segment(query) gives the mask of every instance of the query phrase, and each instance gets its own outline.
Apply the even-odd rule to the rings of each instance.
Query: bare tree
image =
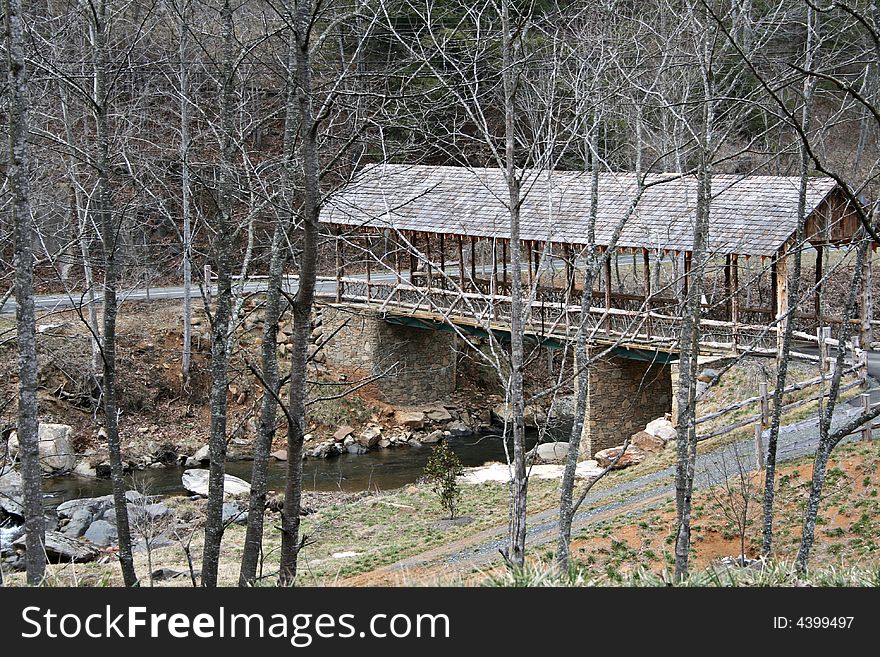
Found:
[[[7,63],[7,79],[10,93],[9,120],[8,180],[13,198],[13,216],[15,231],[15,293],[17,306],[16,320],[19,361],[18,432],[25,503],[24,508],[26,535],[26,560],[27,580],[30,585],[41,585],[45,572],[45,532],[42,502],[42,491],[38,428],[37,379],[37,358],[35,325],[33,257],[34,234],[29,199],[28,164],[28,118],[27,73],[25,66],[24,18],[21,0],[5,0]]]

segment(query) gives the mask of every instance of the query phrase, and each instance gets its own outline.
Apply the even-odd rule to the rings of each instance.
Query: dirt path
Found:
[[[460,577],[476,569],[486,568],[499,564],[499,550],[505,545],[507,524],[481,531],[473,535],[404,559],[378,569],[349,578],[341,583],[348,586],[393,585],[410,585]],[[670,499],[674,492],[674,467],[668,467],[628,482],[593,493],[574,519],[573,531],[624,514],[637,515]],[[694,488],[705,488],[721,480],[725,473],[731,475],[737,458],[750,463],[753,457],[753,441],[744,441],[719,447],[710,452],[697,455]],[[796,459],[814,451],[818,440],[818,418],[813,418],[781,428],[777,457],[780,462]],[[532,551],[543,545],[553,546],[556,536],[557,509],[553,508],[528,516],[527,548]],[[833,428],[857,414],[861,409],[844,406],[834,415]],[[857,439],[857,435],[847,440]]]

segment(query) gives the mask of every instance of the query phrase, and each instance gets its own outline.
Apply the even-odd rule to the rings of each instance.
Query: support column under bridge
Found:
[[[378,379],[374,384],[385,402],[396,404],[419,404],[438,400],[453,393],[456,385],[456,335],[448,332],[422,329],[386,322],[380,313],[338,305],[322,306],[322,318],[323,335],[327,341],[324,348],[327,364],[339,369],[348,369],[362,376],[379,375],[391,368],[388,374]]]
[[[616,354],[603,357],[590,364],[588,372],[587,415],[581,436],[581,454],[590,458],[597,452],[610,447],[621,445],[626,439],[644,428],[647,423],[672,411],[672,389],[671,368],[666,359],[658,359],[658,355],[651,352],[635,352],[631,350],[619,350]],[[601,351],[595,348],[591,353],[591,358]]]

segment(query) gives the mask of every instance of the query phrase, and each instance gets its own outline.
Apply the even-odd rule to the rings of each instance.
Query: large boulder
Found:
[[[438,429],[429,433],[425,435],[420,438],[420,442],[424,444],[433,444],[439,442],[444,436],[444,432]]]
[[[364,430],[356,439],[357,442],[368,449],[371,449],[377,445],[382,438],[381,427],[374,424],[369,424]]]
[[[397,425],[412,429],[420,429],[424,426],[425,420],[425,413],[418,410],[399,410],[395,412],[395,421]]]
[[[646,454],[642,449],[629,445],[622,457],[614,464],[613,469],[620,469],[641,463],[646,458]],[[593,456],[599,467],[606,468],[610,466],[622,451],[623,447],[619,446],[599,451]]]
[[[205,445],[200,448],[190,457],[186,459],[185,465],[188,467],[193,467],[210,462],[210,449],[208,445]]]
[[[676,439],[677,435],[675,427],[672,422],[664,417],[653,420],[647,424],[644,431],[649,434],[662,439],[666,442]]]
[[[425,410],[425,414],[430,421],[435,422],[448,422],[452,420],[452,416],[446,408],[442,406],[431,408]],[[418,428],[417,426],[412,428]]]
[[[222,509],[222,523],[225,525],[233,523],[240,525],[247,525],[248,510],[243,510],[236,504],[230,502],[228,503],[224,503]]]
[[[649,453],[658,452],[663,450],[667,443],[662,437],[651,434],[645,431],[642,431],[635,434],[631,438],[631,445]]]
[[[206,497],[208,493],[209,470],[205,469],[187,469],[183,474],[181,479],[183,487],[192,493]],[[242,479],[226,474],[224,477],[224,494],[233,496],[243,494],[248,494],[250,491],[250,484]]]
[[[343,441],[347,438],[354,432],[354,428],[348,425],[343,425],[338,428],[334,434],[335,441]]]
[[[52,474],[74,470],[76,463],[76,456],[71,443],[73,429],[69,425],[41,423],[39,427],[38,438],[39,442],[38,446],[41,469],[45,474]],[[16,431],[9,436],[8,448],[10,456],[17,456],[20,446]]]
[[[105,520],[101,519],[92,523],[86,531],[83,537],[84,538],[94,544],[103,547],[110,546],[116,542],[118,538],[117,530],[115,526]]]
[[[67,563],[73,562],[82,563],[93,561],[101,554],[96,546],[80,539],[67,536],[59,532],[53,531],[47,531],[45,535],[45,542],[44,546],[47,558],[50,562]],[[21,536],[13,544],[16,548],[25,549],[25,536]]]
[[[568,456],[569,442],[552,442],[550,443],[543,443],[536,446],[535,451],[538,458],[544,461],[555,461],[564,459]]]

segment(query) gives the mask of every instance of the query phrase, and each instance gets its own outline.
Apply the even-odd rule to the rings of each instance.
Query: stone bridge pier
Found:
[[[456,384],[456,336],[450,332],[420,329],[386,322],[381,313],[335,305],[324,305],[322,309],[323,337],[327,340],[324,350],[327,364],[337,368],[355,371],[363,375],[377,375],[391,368],[389,373],[376,381],[375,385],[384,401],[391,404],[419,404],[438,400],[454,392]]]
[[[673,399],[671,369],[669,364],[653,360],[642,351],[623,355],[616,355],[603,358],[590,366],[588,375],[587,406],[587,416],[581,436],[581,454],[589,457],[606,448],[621,445],[626,438],[643,429],[648,422],[671,411]]]

